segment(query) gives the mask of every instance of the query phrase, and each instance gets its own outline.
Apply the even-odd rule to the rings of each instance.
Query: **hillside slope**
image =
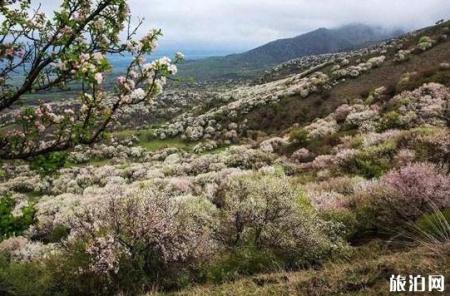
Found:
[[[187,113],[173,120],[174,125],[186,127],[181,131],[188,139],[192,138],[191,131],[202,130],[202,135],[195,135],[202,138],[209,126],[216,131],[209,134],[214,138],[214,133],[219,132],[209,125],[209,121],[214,120],[221,125],[223,134],[230,130],[225,127],[231,123],[246,126],[239,132],[244,134],[249,130],[257,130],[267,132],[279,131],[295,123],[306,123],[317,117],[329,113],[341,104],[356,100],[365,100],[369,94],[378,88],[384,86],[390,94],[398,92],[398,84],[409,72],[413,77],[410,83],[416,83],[416,87],[427,80],[428,76],[437,75],[446,83],[446,72],[440,73],[438,69],[441,63],[447,63],[450,59],[450,44],[440,28],[431,28],[424,31],[411,33],[399,39],[393,39],[375,46],[352,51],[329,55],[313,56],[313,64],[318,63],[320,67],[313,67],[314,71],[297,72],[285,73],[284,78],[252,86],[238,87],[231,91],[222,93],[222,99],[205,112],[194,113]],[[181,132],[168,128],[167,134],[176,134]],[[432,43],[423,40],[428,40],[428,35],[432,37]],[[424,43],[428,47],[424,50],[420,48]],[[307,63],[303,68],[309,68]]]
[[[398,31],[390,31],[375,27],[359,24],[353,24],[334,29],[321,28],[316,30],[293,38],[281,39],[269,43],[241,54],[236,54],[223,57],[214,57],[196,61],[189,61],[180,67],[180,74],[183,76],[191,76],[200,80],[213,80],[217,79],[253,77],[257,72],[283,62],[293,59],[305,56],[339,52],[340,51],[353,49],[364,45],[368,43],[386,39],[402,34]]]
[[[100,143],[89,146],[80,145],[62,155],[53,153],[46,158],[2,162],[0,168],[0,209],[6,217],[0,225],[0,290],[2,295],[294,295],[317,296],[342,295],[364,296],[388,295],[391,275],[442,275],[450,278],[450,31],[448,22],[366,48],[328,55],[315,56],[301,61],[300,70],[284,71],[263,83],[221,89],[196,95],[186,90],[171,95],[154,106],[153,112],[165,113],[176,100],[179,115],[166,123],[112,131]],[[127,110],[130,121],[146,122],[135,110]],[[448,295],[450,283],[445,282],[445,292],[431,295]]]
[[[193,136],[205,142],[229,143],[235,141],[278,155],[276,162],[293,183],[301,187],[326,219],[342,222],[352,234],[349,240],[354,253],[349,257],[297,272],[285,271],[255,275],[249,272],[235,281],[195,286],[172,295],[389,295],[389,279],[392,274],[429,274],[436,271],[448,277],[450,273],[449,255],[450,205],[448,198],[450,190],[450,43],[448,39],[450,21],[442,25],[415,32],[374,47],[330,56],[315,57],[311,64],[316,71],[282,73],[284,78],[246,87],[239,87],[226,95],[230,102],[218,102],[217,106],[202,114],[177,118],[167,131],[174,127],[187,126],[183,136],[191,141]],[[443,192],[431,188],[439,178],[445,184]],[[238,270],[246,265],[244,257],[231,263]],[[427,188],[433,192],[432,201],[424,200]],[[277,173],[277,168],[261,168],[263,172]],[[390,196],[385,186],[396,191]],[[249,260],[252,268],[257,264]]]

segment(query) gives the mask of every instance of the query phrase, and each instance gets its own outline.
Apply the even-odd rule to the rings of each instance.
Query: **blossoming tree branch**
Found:
[[[82,85],[77,104],[73,104],[68,108],[58,108],[59,105],[39,104],[39,106],[23,108],[12,126],[4,127],[0,135],[0,158],[10,159],[31,157],[49,152],[67,149],[79,144],[91,144],[99,140],[104,132],[127,106],[148,103],[161,92],[168,76],[176,74],[176,65],[183,57],[178,53],[174,61],[164,58],[146,64],[145,57],[153,51],[161,34],[161,30],[153,30],[140,39],[136,39],[137,30],[142,23],[142,19],[136,27],[132,27],[129,9],[126,0],[62,0],[59,8],[51,16],[44,13],[39,6],[33,5],[31,1],[15,0],[11,1],[0,1],[0,114],[25,103],[23,96],[29,93],[36,93],[56,88],[66,88],[71,83]],[[123,75],[117,78],[112,89],[107,92],[104,83],[106,73],[112,69],[107,58],[107,54],[131,54],[131,61]]]

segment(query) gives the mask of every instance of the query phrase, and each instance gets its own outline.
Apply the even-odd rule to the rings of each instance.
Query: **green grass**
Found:
[[[191,151],[193,147],[196,144],[186,142],[178,138],[170,138],[162,140],[160,139],[156,139],[148,141],[140,141],[137,145],[144,148],[148,151],[156,151],[167,148],[177,148],[182,150]]]
[[[167,295],[182,296],[206,295],[210,296],[235,295],[239,296],[262,295],[310,295],[321,296],[338,295],[371,296],[389,295],[389,277],[393,274],[432,274],[435,269],[447,276],[449,271],[448,258],[434,258],[426,255],[423,249],[402,249],[395,252],[386,249],[384,244],[374,242],[365,246],[354,248],[353,254],[348,259],[327,263],[319,268],[302,270],[301,271],[272,273],[246,277],[219,285],[209,284],[195,286],[177,292],[167,293],[150,293],[145,296]]]
[[[110,163],[110,159],[95,159],[91,161],[90,160],[89,164],[96,167],[100,167],[106,165]]]
[[[196,144],[184,141],[179,138],[169,138],[162,140],[155,137],[154,132],[155,128],[153,126],[152,128],[141,130],[125,130],[108,133],[106,137],[107,138],[113,137],[121,139],[126,139],[135,136],[140,140],[134,145],[139,147],[141,147],[150,152],[158,151],[159,150],[169,148],[175,148],[186,151],[190,152]],[[64,163],[64,168],[88,166],[100,167],[106,165],[111,164],[111,159],[94,158],[90,160],[86,163],[78,164],[80,163],[74,163],[68,160]],[[217,153],[218,153],[226,149],[226,147],[217,148]]]
[[[18,202],[10,196],[2,196],[0,199],[0,241],[16,235],[20,236],[23,232],[27,230],[35,221],[36,209],[34,208],[34,204],[29,202],[26,206],[21,209],[21,215],[17,216],[14,215],[13,212]]]
[[[119,131],[111,132],[113,133],[108,133],[107,136],[108,137],[112,136],[119,139],[125,139],[130,138],[134,136],[138,137],[140,141],[148,141],[156,138],[155,132],[157,128],[152,126],[147,129],[136,130],[128,129]]]
[[[357,175],[362,176],[369,179],[379,177],[386,173],[388,170],[392,168],[392,159],[398,147],[398,143],[393,140],[388,140],[378,145],[369,147],[364,149],[360,151],[352,158],[346,161],[342,166],[344,172]]]
[[[139,140],[136,146],[140,146],[151,152],[156,151],[167,148],[176,148],[188,151],[191,151],[193,147],[196,143],[187,142],[179,138],[172,138],[160,139],[156,137],[155,132],[158,126],[152,126],[148,129],[134,130],[124,130],[111,133],[110,136],[116,137],[120,139],[130,138],[136,136]]]

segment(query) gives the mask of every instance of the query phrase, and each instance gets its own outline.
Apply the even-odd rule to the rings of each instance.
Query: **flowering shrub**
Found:
[[[440,163],[444,165],[450,166],[450,134],[448,131],[438,128],[440,129],[426,129],[418,130],[412,133],[411,141],[412,141],[419,158],[423,161],[430,161],[436,163]]]
[[[407,218],[416,218],[422,214],[435,208],[441,209],[450,205],[450,178],[438,170],[434,165],[426,163],[417,163],[408,165],[398,170],[389,172],[380,180],[381,184],[392,189],[395,194],[393,197],[389,198],[403,215]]]
[[[253,149],[249,149],[243,146],[237,146],[230,148],[229,154],[225,160],[225,164],[230,167],[238,167],[244,169],[258,169],[266,165],[271,163],[274,159],[273,154],[267,153],[260,150]]]
[[[296,151],[291,155],[291,159],[299,163],[304,163],[312,161],[314,158],[314,154],[307,149],[306,148],[302,148]]]
[[[328,210],[341,208],[348,204],[349,198],[359,187],[364,181],[364,179],[360,177],[339,177],[335,178],[331,178],[325,181],[309,183],[305,185],[305,193],[309,200],[311,200],[313,206],[319,210]]]
[[[328,168],[333,167],[336,163],[336,158],[332,155],[319,155],[313,160],[312,165],[313,168],[319,170]]]
[[[0,254],[5,254],[14,260],[25,262],[30,262],[38,259],[53,249],[52,245],[45,245],[40,242],[33,242],[22,236],[18,236],[16,237],[12,237],[1,242],[0,243]]]
[[[437,126],[445,126],[448,120],[446,113],[447,112],[450,98],[450,92],[448,88],[441,84],[435,83],[427,83],[412,91],[404,91],[390,100],[389,104],[390,104],[397,108],[395,116],[390,115],[390,121],[395,124],[399,124],[403,127],[407,126],[412,127],[425,123],[431,124]]]
[[[283,150],[283,148],[287,146],[287,141],[282,138],[278,137],[276,137],[263,141],[260,145],[260,149],[263,151],[268,153],[279,152]]]
[[[206,199],[199,197],[185,196],[172,198],[166,195],[159,195],[150,190],[143,190],[127,194],[120,194],[112,198],[105,207],[98,210],[90,210],[80,213],[72,222],[72,231],[69,242],[75,245],[82,241],[89,260],[88,270],[83,271],[98,274],[105,274],[112,277],[120,273],[121,263],[130,261],[134,269],[145,274],[147,279],[155,282],[164,277],[173,278],[177,266],[182,263],[186,266],[208,256],[214,249],[214,243],[211,238],[212,221],[210,216],[215,209]]]
[[[435,41],[431,39],[431,38],[427,36],[424,36],[419,39],[417,46],[419,48],[423,51],[425,51],[433,47],[433,43],[435,43]]]
[[[424,214],[437,211],[436,210],[450,207],[450,178],[444,174],[434,165],[427,163],[415,163],[406,166],[397,170],[392,170],[384,176],[378,181],[374,181],[359,190],[355,193],[356,207],[356,211],[361,222],[366,229],[377,229],[383,233],[390,232],[415,221],[418,218]]]
[[[308,133],[308,137],[312,139],[319,138],[335,134],[339,129],[339,126],[334,118],[326,118],[324,119],[319,119],[306,127],[305,128],[305,129]]]
[[[347,117],[352,111],[352,107],[347,104],[344,104],[340,106],[333,112],[334,117],[338,123],[341,123],[345,121]]]
[[[395,165],[398,167],[406,166],[407,165],[413,162],[416,156],[415,152],[413,150],[407,149],[402,149],[398,151],[393,160]]]
[[[377,118],[378,120],[378,113],[372,110],[366,110],[359,112],[351,113],[347,116],[345,121],[346,125],[350,128],[358,128],[364,131],[369,131],[373,129],[373,123]]]
[[[287,179],[266,175],[251,175],[231,179],[226,188],[223,198],[220,202],[220,219],[218,225],[218,237],[225,245],[234,248],[242,246],[256,246],[257,248],[273,250],[284,258],[288,258],[291,265],[305,264],[311,260],[321,259],[334,243],[326,236],[325,226],[314,213],[309,203],[305,200],[300,191],[292,187]]]
[[[79,108],[70,108],[59,110],[48,104],[42,104],[36,108],[28,107],[23,109],[17,117],[13,128],[0,137],[0,156],[4,158],[22,158],[71,147],[79,143],[88,144],[95,142],[117,117],[118,113],[126,107],[148,102],[162,91],[167,76],[176,74],[176,67],[169,58],[162,58],[145,64],[145,56],[154,50],[161,31],[155,29],[139,40],[134,39],[137,30],[128,26],[127,35],[123,42],[119,37],[130,18],[127,0],[117,0],[88,1],[80,0],[62,0],[59,10],[55,11],[54,16],[48,16],[38,8],[32,7],[30,1],[14,1],[1,4],[0,10],[3,21],[0,31],[1,36],[13,38],[13,43],[2,43],[0,50],[0,59],[2,76],[0,82],[0,112],[19,102],[25,93],[42,91],[57,87],[63,87],[69,83],[75,81],[82,85],[83,90],[79,96]],[[124,75],[117,78],[112,95],[107,97],[103,85],[105,73],[110,69],[106,53],[131,53],[132,60]],[[22,67],[24,79],[17,85],[13,72]],[[181,59],[183,55],[177,55],[175,63]]]

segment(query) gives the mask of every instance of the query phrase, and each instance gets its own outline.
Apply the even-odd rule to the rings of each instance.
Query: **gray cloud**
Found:
[[[134,17],[145,17],[146,21],[141,32],[155,26],[162,28],[165,35],[161,43],[163,47],[200,48],[222,48],[226,50],[236,50],[250,48],[275,39],[295,36],[320,27],[333,27],[356,22],[393,28],[413,29],[433,24],[438,19],[450,17],[450,0],[444,0],[188,0],[129,0]],[[56,0],[44,1],[51,6]]]

